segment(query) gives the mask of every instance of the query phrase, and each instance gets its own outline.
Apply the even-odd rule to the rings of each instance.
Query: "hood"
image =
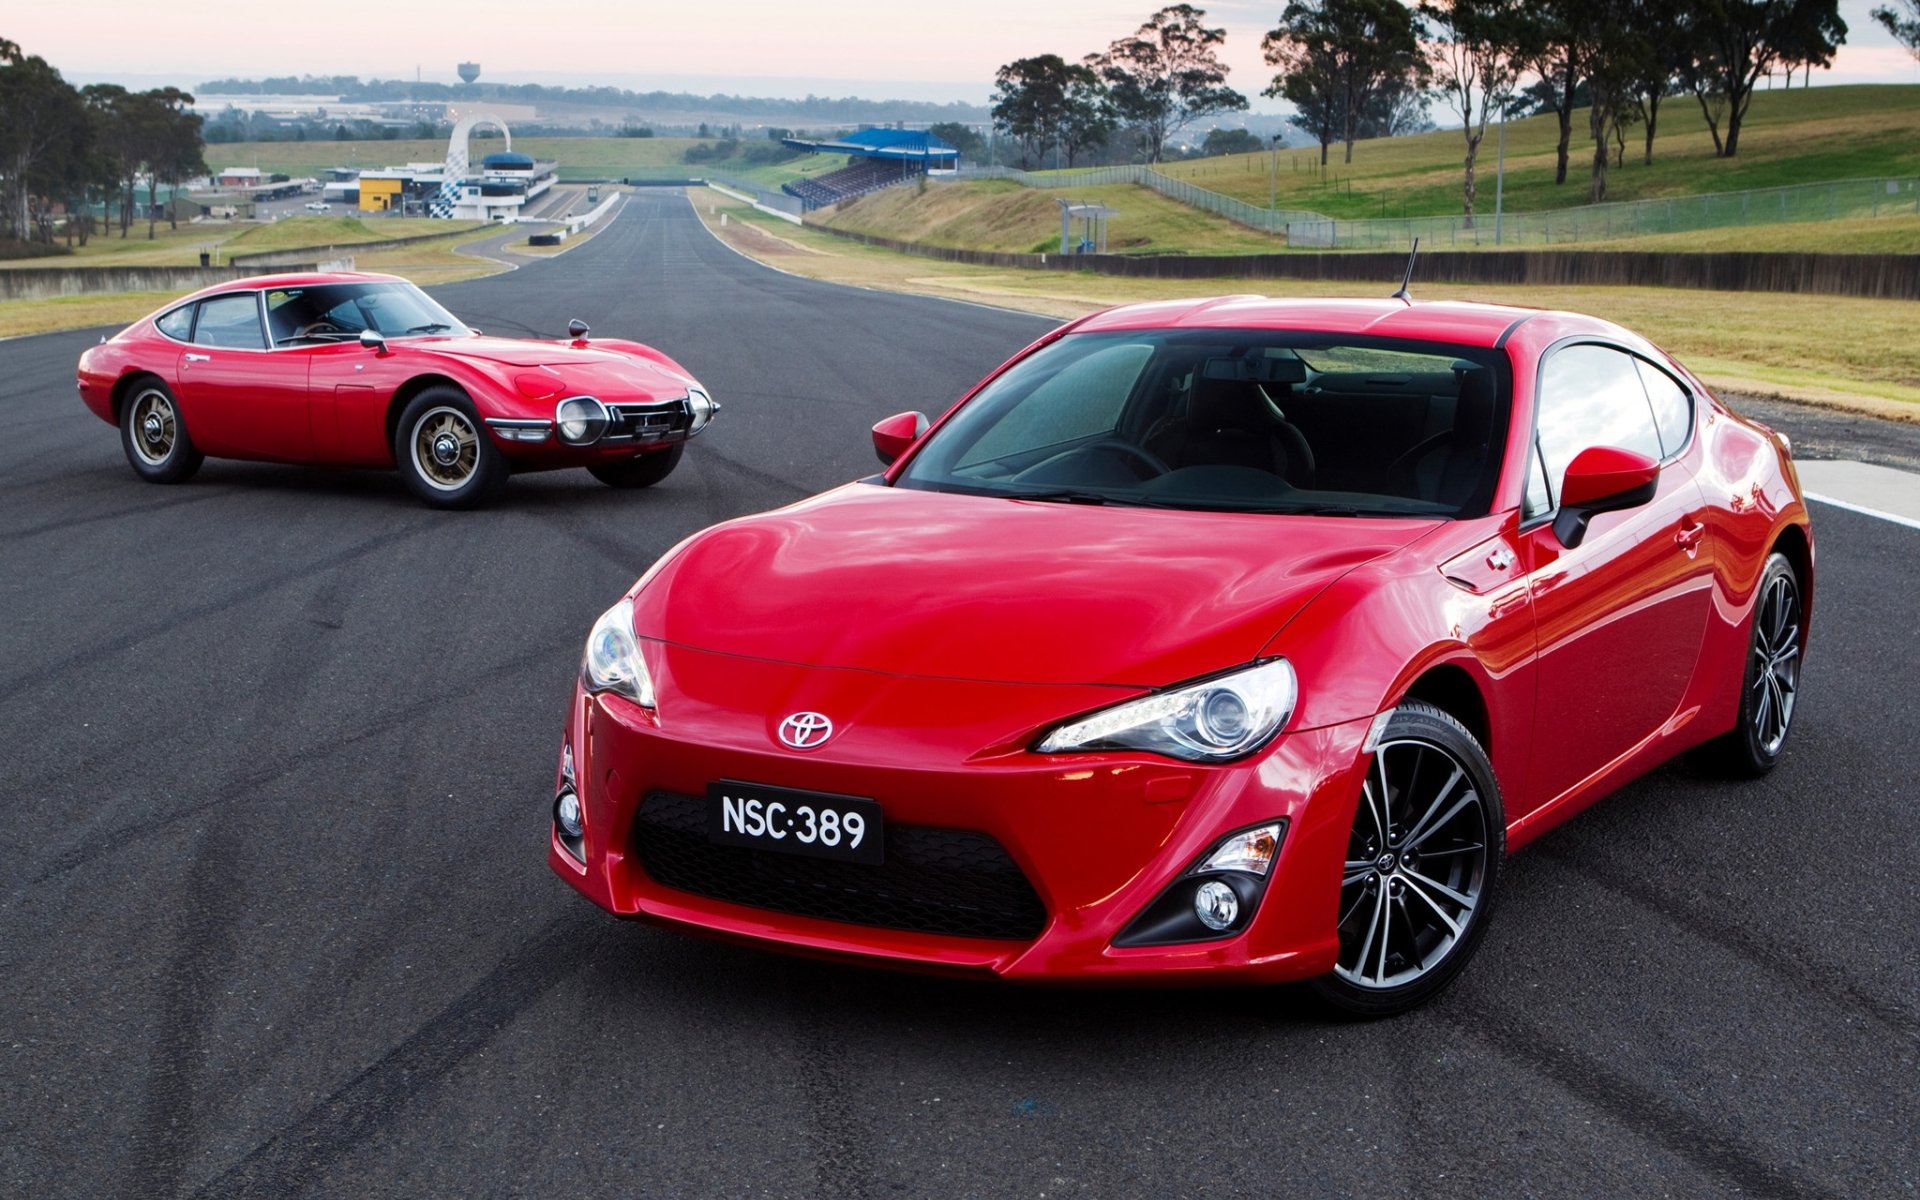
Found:
[[[1246,663],[1314,596],[1348,570],[1409,543],[1436,526],[1436,521],[1208,513],[1016,500],[853,484],[785,509],[736,520],[699,534],[654,571],[634,600],[638,635],[707,651],[796,664],[1003,683],[1157,687]]]
[[[521,394],[534,401],[574,394],[594,395],[607,402],[661,400],[686,396],[688,380],[659,363],[609,349],[579,348],[566,344],[483,337],[440,339],[419,344],[417,349],[437,355],[465,360],[507,377]]]

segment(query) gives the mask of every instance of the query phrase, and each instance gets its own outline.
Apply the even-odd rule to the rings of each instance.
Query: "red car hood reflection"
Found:
[[[1429,520],[1225,514],[1013,500],[854,484],[782,510],[730,522],[699,535],[659,571],[635,599],[637,634],[698,649],[797,664],[1003,683],[1156,687],[1246,663],[1321,590],[1351,568],[1409,543],[1436,526]]]

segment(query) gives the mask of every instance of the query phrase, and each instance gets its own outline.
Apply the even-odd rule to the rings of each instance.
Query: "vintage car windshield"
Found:
[[[1222,511],[1452,517],[1483,515],[1490,507],[1508,424],[1510,381],[1503,353],[1440,343],[1291,331],[1205,329],[1073,333],[1027,357],[991,382],[937,431],[896,480],[901,487],[1075,502]]]
[[[369,329],[387,338],[410,336],[469,336],[471,331],[414,285],[401,281],[327,284],[268,289],[265,294],[268,322],[275,347],[354,339]]]

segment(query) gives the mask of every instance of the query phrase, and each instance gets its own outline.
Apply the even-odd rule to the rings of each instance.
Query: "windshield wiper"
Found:
[[[449,330],[453,327],[449,324],[443,323],[429,323],[410,328],[406,331],[408,335],[415,334],[429,334]]]
[[[1066,489],[1057,490],[1009,492],[1005,494],[1008,498],[1052,502],[1059,502],[1097,506],[1115,502],[1115,498],[1099,493],[1089,491]]]

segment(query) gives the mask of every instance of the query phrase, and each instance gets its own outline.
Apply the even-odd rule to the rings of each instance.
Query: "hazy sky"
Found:
[[[454,64],[466,58],[483,64],[483,79],[784,96],[823,94],[984,102],[999,64],[1049,51],[1074,59],[1131,31],[1157,6],[1153,0],[977,0],[935,5],[859,0],[804,5],[787,0],[711,0],[701,5],[653,0],[571,0],[552,8],[523,0],[407,0],[399,5],[214,3],[198,0],[158,8],[151,0],[84,0],[80,4],[23,3],[0,15],[0,34],[45,58],[78,84],[111,79],[142,87],[172,81],[190,87],[210,78],[302,74],[347,74],[360,76],[455,81]],[[1920,82],[1920,66],[1868,17],[1875,0],[1841,0],[1851,33],[1834,70],[1815,82]],[[1267,110],[1257,94],[1271,76],[1258,50],[1261,35],[1275,24],[1285,0],[1218,0],[1204,4],[1211,23],[1226,27],[1230,82]]]

